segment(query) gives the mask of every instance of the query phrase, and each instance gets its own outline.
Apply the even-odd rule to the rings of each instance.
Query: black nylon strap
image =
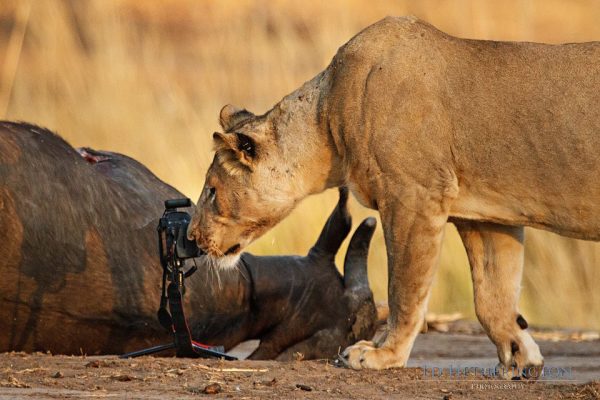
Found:
[[[179,285],[174,282],[170,283],[168,288],[169,306],[173,323],[173,331],[178,357],[198,357],[192,345],[191,333],[187,324],[184,312],[183,303]]]

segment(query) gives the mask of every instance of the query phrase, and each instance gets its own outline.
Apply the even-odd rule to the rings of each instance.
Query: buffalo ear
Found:
[[[225,132],[229,131],[236,126],[256,116],[247,110],[238,108],[232,105],[228,104],[223,107],[220,112],[219,118],[220,124]]]

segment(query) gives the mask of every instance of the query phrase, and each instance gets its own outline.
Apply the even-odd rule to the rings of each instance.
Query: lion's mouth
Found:
[[[224,257],[237,256],[241,251],[241,245],[238,243],[230,247],[224,252],[216,246],[202,246],[201,243],[196,243],[201,253],[205,254],[215,259]]]
[[[230,247],[224,254],[225,255],[233,255],[237,253],[240,249],[241,247],[239,243]]]

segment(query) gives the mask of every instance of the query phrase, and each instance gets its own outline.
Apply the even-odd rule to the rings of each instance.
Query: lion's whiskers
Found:
[[[200,259],[204,266],[209,269],[211,277],[215,277],[217,281],[218,288],[222,289],[221,275],[220,274],[224,271],[228,272],[232,270],[236,270],[240,271],[239,266],[240,255],[220,255],[206,254],[202,256],[201,255]]]

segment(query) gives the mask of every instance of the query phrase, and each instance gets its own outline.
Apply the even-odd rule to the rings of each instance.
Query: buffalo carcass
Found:
[[[156,226],[166,199],[183,197],[181,193],[159,179],[140,163],[124,155],[87,149],[75,150],[60,137],[45,129],[24,123],[0,122],[0,275],[0,350],[46,351],[68,354],[115,354],[171,340],[155,317],[159,301],[162,268],[159,263],[156,245]],[[368,249],[375,225],[373,218],[364,220],[352,238],[346,257],[343,278],[336,269],[333,258],[351,227],[351,219],[346,207],[347,191],[341,188],[339,202],[327,222],[317,242],[306,256],[254,256],[245,252],[237,269],[216,274],[198,258],[199,271],[187,280],[186,309],[194,337],[208,344],[222,344],[228,349],[245,340],[260,339],[260,344],[251,359],[290,359],[296,351],[306,358],[332,357],[342,348],[360,339],[367,339],[374,333],[376,314],[371,291],[368,286],[366,267]]]

